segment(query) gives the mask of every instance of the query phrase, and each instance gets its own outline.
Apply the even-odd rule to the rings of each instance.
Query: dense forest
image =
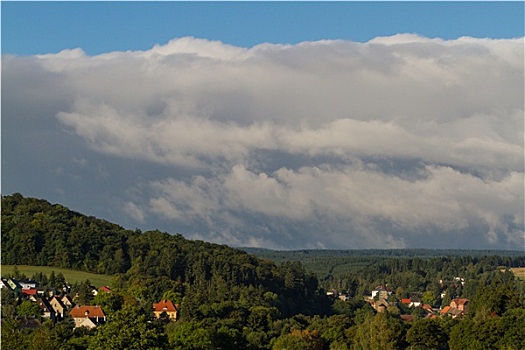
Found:
[[[24,314],[27,303],[2,289],[2,348],[99,349],[111,347],[117,349],[462,349],[525,349],[525,334],[516,325],[525,324],[525,282],[515,277],[508,268],[525,266],[525,255],[518,252],[383,251],[309,252],[288,252],[285,258],[263,250],[248,252],[223,245],[187,240],[181,235],[155,231],[128,230],[106,221],[76,213],[61,205],[15,194],[2,197],[2,264],[51,266],[113,275],[111,296],[94,298],[84,291],[90,281],[71,286],[84,304],[101,305],[108,315],[108,323],[91,330],[74,330],[70,322],[44,322],[38,330],[23,330],[16,321]],[[471,301],[468,314],[458,318],[446,316],[428,317],[420,307],[409,308],[398,301],[413,296],[423,299],[437,310],[454,298],[467,298]],[[151,304],[168,298],[181,306],[177,322],[151,321]],[[386,312],[378,312],[364,299],[379,284],[393,289]],[[62,280],[41,275],[30,276],[53,289]],[[407,314],[413,315],[411,323],[401,316]],[[344,299],[331,296],[342,294]]]

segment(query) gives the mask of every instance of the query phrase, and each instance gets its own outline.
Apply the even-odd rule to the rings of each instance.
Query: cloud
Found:
[[[242,228],[248,231],[250,222],[243,222],[243,218],[252,216],[263,217],[269,220],[286,221],[290,226],[301,225],[307,222],[326,224],[325,231],[346,221],[350,226],[331,235],[326,232],[304,232],[301,238],[308,238],[308,242],[314,241],[318,235],[323,235],[324,244],[335,248],[340,241],[353,242],[356,237],[365,243],[375,236],[379,242],[377,246],[392,245],[393,238],[387,235],[371,234],[370,229],[376,221],[387,223],[391,230],[401,229],[405,231],[394,246],[401,247],[414,235],[423,235],[419,230],[429,226],[452,237],[456,233],[480,224],[486,227],[485,231],[473,233],[476,239],[491,241],[494,232],[499,232],[507,243],[518,244],[523,237],[519,227],[523,220],[523,211],[519,204],[523,202],[523,174],[513,172],[501,180],[484,180],[469,174],[463,174],[449,167],[426,166],[417,179],[404,179],[394,175],[385,174],[367,166],[353,165],[338,168],[333,166],[300,168],[296,171],[282,168],[271,174],[253,172],[240,165],[236,165],[227,173],[211,182],[199,176],[189,183],[172,179],[151,184],[151,191],[157,195],[150,203],[150,210],[170,218],[188,222],[209,221],[211,227],[227,217],[235,217],[236,220],[222,222],[221,227],[226,232]],[[433,232],[429,232],[426,238],[431,241]]]
[[[124,192],[116,193],[124,214],[139,224],[176,228],[189,236],[236,245],[265,246],[275,248],[328,247],[375,247],[448,246],[442,237],[457,238],[452,246],[512,248],[523,242],[524,96],[523,39],[494,40],[463,37],[456,40],[429,39],[415,35],[402,34],[361,43],[329,40],[288,45],[263,44],[248,49],[195,38],[180,38],[144,51],[112,52],[92,57],[77,49],[27,58],[4,56],[3,74],[12,90],[9,96],[9,123],[31,126],[12,117],[23,100],[35,111],[44,101],[59,128],[54,133],[78,137],[76,145],[89,154],[70,156],[86,165],[105,157],[129,164],[152,164],[131,174],[105,160],[108,182],[126,179]],[[38,89],[39,100],[34,103],[28,98],[35,89],[34,78],[44,87],[47,81],[59,90]]]

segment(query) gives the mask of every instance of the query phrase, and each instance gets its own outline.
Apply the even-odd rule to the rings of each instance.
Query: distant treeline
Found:
[[[525,251],[513,250],[488,250],[448,249],[313,249],[291,250],[275,250],[259,248],[242,247],[241,249],[251,254],[276,261],[297,260],[307,260],[312,258],[365,256],[380,257],[417,257],[421,258],[442,257],[470,256],[474,257],[487,256],[517,257],[525,255]]]
[[[403,288],[407,294],[413,291],[430,289],[439,294],[441,288],[439,281],[450,282],[456,277],[472,280],[471,286],[475,287],[478,280],[483,278],[484,273],[492,272],[499,268],[508,268],[525,266],[525,252],[492,250],[434,250],[430,249],[384,250],[375,249],[349,250],[312,250],[278,251],[255,248],[244,248],[244,250],[260,258],[270,260],[276,263],[288,261],[300,262],[306,270],[315,274],[320,282],[320,286],[326,289],[334,289],[346,291],[351,295],[360,295],[368,293],[377,285],[388,284]]]

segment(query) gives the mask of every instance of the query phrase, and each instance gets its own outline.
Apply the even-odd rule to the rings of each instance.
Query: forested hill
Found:
[[[179,234],[173,235],[158,231],[141,232],[137,230],[127,230],[113,223],[80,214],[58,204],[53,205],[44,200],[24,197],[18,193],[2,197],[2,233],[1,242],[2,264],[13,265],[33,265],[54,266],[104,274],[114,274],[116,287],[132,290],[141,300],[158,301],[167,290],[186,297],[185,304],[209,304],[214,301],[251,299],[252,304],[256,299],[261,306],[277,307],[281,315],[322,313],[326,305],[323,295],[318,292],[317,280],[314,275],[307,274],[300,263],[286,263],[278,265],[265,260],[261,260],[245,252],[223,245],[188,240]],[[184,308],[194,313],[197,308]]]

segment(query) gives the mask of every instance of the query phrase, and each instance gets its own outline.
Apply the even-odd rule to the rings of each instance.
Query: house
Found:
[[[450,310],[451,306],[446,306],[440,311],[441,315],[445,315],[448,314],[449,310]]]
[[[109,286],[103,286],[99,288],[99,291],[107,293],[111,293],[111,288],[110,290]]]
[[[52,306],[51,305],[48,300],[41,298],[43,299],[39,299],[37,303],[41,311],[41,314],[43,318],[51,319],[54,322],[56,319],[56,313]]]
[[[98,289],[94,286],[90,286],[91,293],[93,296],[97,296],[98,294]]]
[[[387,299],[390,294],[391,296],[392,292],[391,288],[389,288],[385,286],[377,286],[371,293],[371,297],[372,299],[376,297],[376,296],[380,299]]]
[[[420,307],[422,304],[421,300],[417,297],[411,297],[409,307]]]
[[[17,281],[19,285],[20,285],[22,289],[35,289],[39,286],[37,282],[32,281],[27,281],[21,280]]]
[[[401,303],[409,307],[417,307],[422,305],[421,301],[417,297],[413,297],[411,298],[403,298],[401,299]]]
[[[338,298],[343,301],[346,301],[350,299],[346,294],[339,294]]]
[[[60,300],[65,307],[67,308],[71,308],[75,305],[71,297],[67,294],[60,299]]]
[[[154,311],[153,311],[156,318],[158,319],[162,318],[162,315],[164,312],[169,320],[177,320],[178,304],[174,304],[169,300],[162,300],[158,303],[154,303],[153,306]]]
[[[55,296],[49,300],[49,303],[55,312],[57,318],[60,320],[64,319],[66,315],[67,308],[61,300],[61,299]]]
[[[11,278],[7,280],[7,284],[6,285],[12,290],[16,292],[20,291],[22,288],[20,284],[15,280]]]
[[[388,307],[390,306],[388,302],[383,299],[379,299],[372,304],[372,307],[379,313],[385,312]]]
[[[326,294],[328,297],[337,298],[343,301],[346,301],[350,299],[345,293],[340,292],[336,290],[329,290],[331,291],[327,291]]]
[[[84,327],[93,328],[102,323],[106,323],[106,317],[102,309],[98,306],[76,306],[70,311],[70,315],[73,319],[75,324],[75,328]]]
[[[21,290],[21,294],[26,297],[31,301],[35,302],[38,301],[38,290],[35,288],[31,288],[27,289],[23,289]]]
[[[434,312],[433,311],[433,309],[431,305],[427,304],[423,304],[422,303],[421,308],[424,310],[430,313]]]
[[[468,306],[469,300],[464,298],[456,298],[451,301],[450,306],[459,310],[466,313]]]
[[[21,291],[21,293],[27,296],[37,296],[38,294],[38,289],[34,288],[23,288]]]
[[[448,306],[441,311],[442,316],[443,315],[447,315],[453,317],[451,318],[456,318],[462,315],[463,313],[462,311],[452,307]]]
[[[457,298],[452,300],[449,306],[445,306],[441,311],[441,315],[446,315],[450,316],[454,318],[465,315],[467,313],[469,300],[464,298]]]

